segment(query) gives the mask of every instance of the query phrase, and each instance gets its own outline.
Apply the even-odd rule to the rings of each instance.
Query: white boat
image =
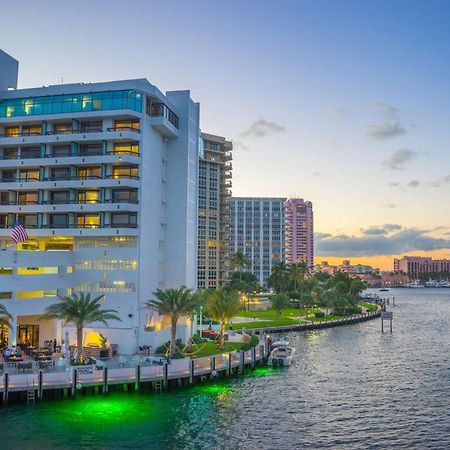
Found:
[[[290,366],[292,361],[293,354],[295,353],[295,348],[289,346],[289,341],[278,341],[273,343],[273,348],[269,356],[268,360],[268,364],[275,366]]]

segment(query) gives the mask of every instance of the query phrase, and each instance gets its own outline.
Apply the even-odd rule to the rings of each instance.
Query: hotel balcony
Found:
[[[24,178],[20,177],[0,179],[0,190],[27,190],[31,189],[36,190],[40,189],[63,188],[79,188],[83,187],[88,188],[113,187],[120,186],[139,187],[140,183],[138,175],[123,175],[108,175],[104,177],[96,176],[71,176],[64,179],[52,179],[55,177],[46,177],[42,180],[37,177],[28,177]]]
[[[55,132],[51,131],[44,133],[39,132],[29,133],[18,132],[13,134],[0,134],[0,145],[5,146],[7,145],[38,144],[81,142],[86,143],[104,140],[133,140],[140,139],[140,129],[132,126],[122,127],[115,126],[105,130],[101,129],[78,130],[78,129],[67,130]]]
[[[151,117],[151,126],[157,130],[163,135],[168,138],[174,138],[178,137],[179,121],[178,117],[168,106],[163,103],[157,102],[148,102],[149,108],[147,112]]]

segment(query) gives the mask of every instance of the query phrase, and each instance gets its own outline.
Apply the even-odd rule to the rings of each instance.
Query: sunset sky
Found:
[[[201,103],[202,130],[234,140],[234,196],[300,196],[314,203],[317,260],[340,261],[345,258],[390,269],[393,255],[420,254],[450,258],[450,57],[450,1],[320,1],[119,1],[81,0],[77,2],[44,1],[14,1],[0,0],[3,11],[9,11],[0,28],[0,47],[20,61],[20,88],[71,82],[87,82],[146,77],[162,90],[190,89],[195,100]]]

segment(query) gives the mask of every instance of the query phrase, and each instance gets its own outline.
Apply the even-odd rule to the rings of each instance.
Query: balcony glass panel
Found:
[[[89,190],[85,191],[78,191],[78,203],[93,204],[99,203],[100,201],[100,192],[97,190]]]
[[[113,147],[113,154],[123,154],[139,156],[139,144],[137,143],[115,143]]]
[[[19,176],[19,181],[26,181],[24,182],[33,181],[39,181],[40,179],[40,174],[39,170],[21,170]]]
[[[19,215],[18,218],[19,222],[26,228],[36,228],[37,226],[37,214],[22,214],[24,215]]]
[[[97,214],[84,214],[82,215],[78,215],[77,218],[77,226],[81,228],[99,228],[100,224],[100,216]]]
[[[67,191],[51,191],[50,194],[50,203],[53,204],[64,204],[69,203],[69,191],[65,190]]]
[[[38,204],[38,194],[35,190],[34,192],[19,192],[18,194],[17,203],[20,205],[29,205]]]
[[[96,179],[101,178],[101,168],[99,167],[87,167],[83,168],[79,168],[79,179],[87,180],[90,179]]]
[[[62,146],[53,146],[52,149],[52,156],[55,157],[66,157],[70,156],[71,150],[70,145],[64,145]]]
[[[66,214],[54,214],[49,216],[49,226],[52,228],[63,228],[68,227],[69,221],[68,215]]]
[[[40,147],[33,147],[31,148],[22,148],[21,153],[21,158],[24,159],[40,158],[41,156],[41,152]]]
[[[45,114],[52,114],[82,112],[121,109],[131,109],[138,112],[142,112],[142,94],[134,90],[126,90],[124,91],[114,91],[90,93],[59,95],[13,99],[6,99],[0,100],[0,117],[6,117],[29,116]]]
[[[112,178],[137,178],[138,176],[138,167],[136,166],[117,166],[113,168]]]
[[[6,149],[7,148],[3,149],[3,159],[6,160],[13,160],[18,158],[18,149],[16,148],[10,148]]]
[[[100,155],[103,153],[102,146],[101,144],[90,144],[86,145],[82,145],[80,146],[79,155],[82,156],[95,156]]]

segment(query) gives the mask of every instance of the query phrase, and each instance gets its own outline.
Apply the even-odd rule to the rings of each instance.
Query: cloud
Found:
[[[375,102],[373,105],[374,109],[385,118],[396,118],[398,117],[399,109],[394,106],[391,105],[383,102]]]
[[[406,130],[403,125],[397,122],[391,122],[393,123],[375,124],[370,124],[366,126],[366,130],[365,132],[366,136],[374,140],[387,140],[399,136],[406,134]]]
[[[397,205],[392,203],[388,203],[380,205],[382,206],[389,209],[393,209],[397,207]]]
[[[432,182],[431,185],[434,187],[442,187],[450,183],[450,174],[448,175],[443,177]]]
[[[339,256],[343,257],[352,256],[366,256],[395,255],[407,253],[413,251],[429,251],[443,249],[450,249],[450,239],[431,236],[428,234],[429,230],[410,228],[404,228],[398,225],[393,225],[400,228],[388,230],[385,225],[380,227],[368,227],[360,236],[348,235],[343,235],[333,236],[327,233],[319,233],[315,235],[316,245],[316,254],[319,256]],[[377,230],[370,232],[366,232],[369,230]]]
[[[409,187],[415,188],[419,186],[420,185],[420,181],[418,180],[412,180],[406,185]]]
[[[403,170],[405,165],[409,162],[415,159],[419,154],[419,152],[406,148],[396,150],[387,160],[382,161],[382,166],[387,169],[394,170]]]
[[[273,134],[279,133],[285,131],[285,127],[275,122],[265,120],[261,118],[257,120],[250,125],[248,129],[240,133],[241,137],[254,137],[258,138]]]
[[[318,171],[316,171],[312,173],[313,177],[318,177],[318,178],[322,177],[322,173]]]
[[[398,182],[391,182],[390,181],[389,186],[396,187],[397,187],[401,184]]]
[[[402,226],[398,224],[385,224],[381,226],[372,226],[368,228],[363,228],[360,230],[362,234],[367,235],[383,235],[388,234],[394,231],[402,230]]]
[[[343,107],[333,106],[335,107],[331,107],[329,110],[332,115],[337,118],[345,118],[347,115],[347,110]]]

